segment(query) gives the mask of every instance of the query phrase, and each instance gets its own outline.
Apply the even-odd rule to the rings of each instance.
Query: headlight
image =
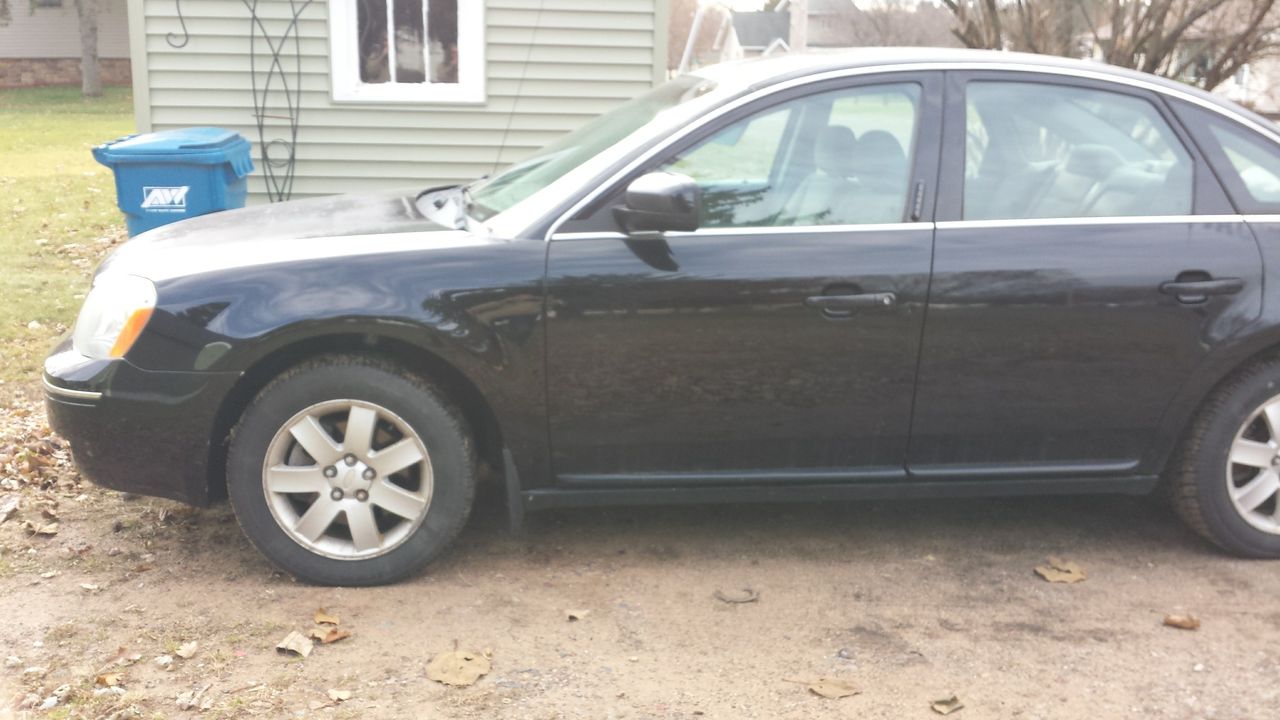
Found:
[[[99,275],[87,296],[78,317],[72,334],[73,346],[81,355],[97,359],[120,358],[127,353],[149,320],[156,304],[156,291],[152,282],[138,275]]]

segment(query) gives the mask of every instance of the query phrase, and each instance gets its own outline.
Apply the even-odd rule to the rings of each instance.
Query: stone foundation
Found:
[[[54,85],[81,85],[80,61],[78,58],[0,58],[0,88],[9,88]],[[104,85],[126,85],[131,83],[130,59],[124,58],[104,58],[100,60],[102,81]]]

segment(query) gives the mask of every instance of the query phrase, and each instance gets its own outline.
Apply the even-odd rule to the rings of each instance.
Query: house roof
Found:
[[[785,12],[760,11],[756,12],[741,12],[733,11],[732,16],[732,23],[740,45],[744,48],[765,48],[777,39],[788,40],[790,33],[790,14]]]

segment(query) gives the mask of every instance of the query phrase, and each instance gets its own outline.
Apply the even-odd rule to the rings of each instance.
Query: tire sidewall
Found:
[[[372,585],[396,581],[420,569],[448,546],[468,517],[474,491],[474,463],[467,434],[457,415],[425,384],[386,368],[358,363],[307,366],[288,373],[267,387],[248,408],[232,436],[227,463],[228,492],[236,517],[253,543],[268,559],[302,580],[327,585]],[[268,506],[263,484],[263,466],[271,440],[298,412],[319,402],[346,399],[375,403],[398,415],[418,434],[430,458],[434,485],[426,516],[420,526],[396,548],[380,556],[356,560],[341,560],[315,554],[292,539],[278,524]]]
[[[1233,553],[1250,557],[1280,557],[1280,536],[1258,530],[1241,517],[1230,498],[1226,473],[1231,445],[1245,420],[1264,403],[1280,394],[1280,366],[1272,364],[1260,372],[1248,375],[1225,395],[1214,410],[1205,427],[1194,462],[1196,491],[1203,517],[1219,544]]]

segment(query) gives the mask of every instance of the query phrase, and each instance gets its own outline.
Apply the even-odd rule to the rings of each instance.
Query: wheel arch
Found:
[[[1162,424],[1162,431],[1153,457],[1155,470],[1164,477],[1175,457],[1178,446],[1182,443],[1206,404],[1231,379],[1254,364],[1280,358],[1280,326],[1254,333],[1211,356],[1192,380],[1184,384],[1166,412]]]
[[[230,433],[251,402],[265,386],[289,368],[315,358],[327,355],[361,355],[390,362],[433,383],[461,410],[473,433],[478,457],[493,468],[502,468],[503,434],[497,415],[488,399],[472,378],[435,352],[405,339],[369,333],[334,332],[305,337],[271,349],[251,362],[222,401],[215,416],[207,461],[208,498],[212,501],[226,498],[226,462]]]

